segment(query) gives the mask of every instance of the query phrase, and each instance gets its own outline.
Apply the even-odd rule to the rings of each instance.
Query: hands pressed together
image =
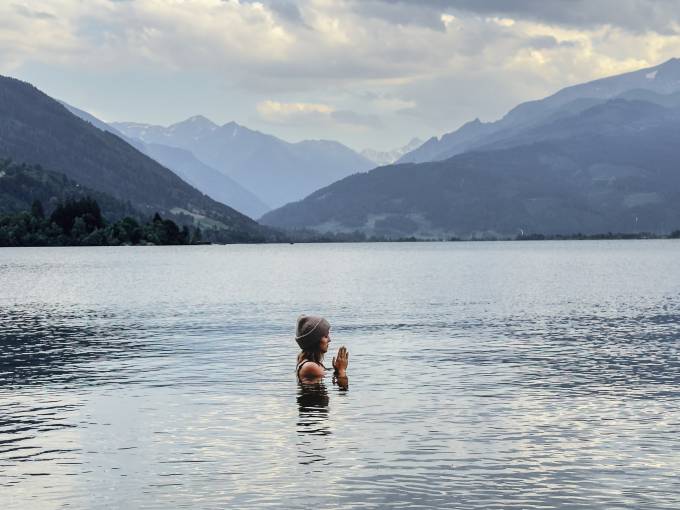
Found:
[[[345,346],[341,346],[338,351],[336,356],[333,357],[332,362],[336,376],[341,377],[345,377],[348,364],[349,354],[348,350]]]

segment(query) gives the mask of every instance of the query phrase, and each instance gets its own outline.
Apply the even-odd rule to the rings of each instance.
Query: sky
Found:
[[[452,131],[471,119],[496,120],[521,101],[542,98],[566,86],[659,64],[680,54],[680,10],[675,0],[130,0],[0,0],[0,73],[28,81],[44,92],[107,121],[129,121],[167,125],[201,114],[220,124],[232,121],[294,142],[304,139],[335,139],[357,150],[368,148],[386,150],[402,146],[415,136],[424,139]]]

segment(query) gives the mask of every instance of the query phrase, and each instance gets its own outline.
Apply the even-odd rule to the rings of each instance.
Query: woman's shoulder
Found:
[[[325,368],[321,365],[312,361],[306,360],[299,363],[297,371],[300,378],[310,378],[321,377],[325,375]]]

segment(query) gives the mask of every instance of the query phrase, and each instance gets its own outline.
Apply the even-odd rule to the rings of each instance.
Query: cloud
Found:
[[[553,35],[537,35],[539,36],[530,37],[526,42],[526,46],[534,49],[543,50],[554,49],[560,47],[570,48],[578,45],[577,41],[566,40],[558,41]]]
[[[335,123],[359,127],[366,126],[375,127],[379,125],[379,118],[374,115],[362,114],[348,110],[337,110],[326,104],[314,103],[285,103],[269,100],[260,102],[257,106],[257,111],[264,120],[273,123],[291,124],[300,123]]]
[[[284,103],[270,100],[266,100],[257,104],[257,110],[263,118],[270,121],[277,122],[284,122],[288,121],[292,118],[299,117],[304,117],[320,115],[325,116],[331,114],[334,110],[328,105],[313,103]]]
[[[56,19],[55,15],[45,11],[39,11],[33,10],[29,8],[25,5],[17,4],[13,4],[14,10],[20,15],[29,18],[46,20],[47,19]]]
[[[78,55],[82,55],[83,49],[80,42],[73,32],[74,28],[70,20],[72,12],[68,9],[61,10],[48,2],[24,2],[18,3],[6,3],[0,2],[0,72],[10,73],[15,69],[33,58],[58,64]],[[61,13],[58,17],[49,11]]]
[[[446,27],[440,11],[439,10],[424,8],[420,4],[407,2],[401,3],[365,0],[363,1],[354,2],[353,11],[362,18],[370,18],[379,19],[390,23],[407,26],[410,25],[424,27],[437,31],[445,31]]]
[[[311,90],[320,87],[393,87],[457,70],[486,66],[507,66],[522,60],[527,48],[546,51],[574,51],[580,59],[585,52],[596,62],[609,47],[607,39],[616,38],[635,60],[651,64],[670,55],[674,36],[644,33],[649,17],[637,16],[646,9],[660,29],[676,27],[679,14],[669,1],[597,0],[567,2],[519,1],[360,0],[335,1],[327,0],[186,0],[178,3],[155,0],[118,1],[104,0],[36,0],[14,4],[8,9],[0,6],[3,50],[17,61],[67,62],[99,69],[137,70],[148,66],[187,72],[209,72],[243,88],[266,92]],[[48,18],[50,12],[59,12],[60,20]],[[26,41],[25,33],[31,33],[38,41]],[[543,64],[550,65],[551,58],[543,54]],[[564,7],[576,3],[583,9]]]
[[[244,3],[259,3],[264,5],[274,13],[275,13],[279,20],[290,23],[304,25],[304,20],[301,12],[295,0],[244,0]]]
[[[380,118],[376,115],[362,114],[348,110],[338,110],[331,113],[331,118],[341,124],[350,125],[358,127],[379,127],[381,124]]]
[[[482,16],[498,16],[511,19],[519,19],[575,28],[590,29],[605,25],[617,27],[634,32],[655,31],[661,34],[671,34],[678,33],[680,21],[680,12],[676,0],[511,0],[362,0],[361,2],[376,3],[388,6],[415,7],[432,10],[436,12],[459,13],[467,13]]]
[[[224,116],[245,108],[255,121],[279,126],[292,121],[299,133],[325,129],[323,136],[354,136],[363,146],[365,135],[336,130],[346,126],[372,130],[375,137],[391,136],[389,130],[401,130],[400,140],[450,130],[478,115],[486,120],[499,117],[518,102],[547,95],[564,86],[659,63],[680,53],[680,11],[673,0],[647,0],[248,0],[13,0],[0,3],[0,72],[42,67],[76,80],[86,74],[104,81],[114,73],[119,80],[148,84],[149,95],[161,90],[185,108],[202,100],[200,109],[221,108]],[[217,91],[210,102],[202,96],[207,89]],[[120,115],[100,108],[108,118]],[[102,85],[101,96],[113,92]],[[78,97],[69,96],[70,103],[78,104]],[[142,91],[136,101],[145,104]]]

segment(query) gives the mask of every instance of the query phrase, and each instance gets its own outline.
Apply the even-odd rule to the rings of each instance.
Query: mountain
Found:
[[[513,136],[522,130],[534,128],[551,117],[575,113],[591,106],[619,96],[625,99],[634,98],[650,101],[650,97],[668,96],[680,92],[680,59],[674,58],[660,65],[565,88],[552,95],[540,100],[525,102],[514,108],[498,121],[486,123],[481,122],[477,119],[464,125],[459,129],[440,138],[432,138],[420,147],[399,159],[398,163],[434,161],[443,160],[466,151],[478,148],[488,143],[493,136],[496,140]],[[625,94],[646,94],[646,97],[630,97]]]
[[[66,109],[74,115],[91,124],[95,127],[103,131],[109,132],[129,142],[133,139],[128,139],[125,135],[113,127],[89,113],[71,105],[63,101],[59,101]]]
[[[555,116],[536,126],[518,132],[504,133],[505,136],[491,136],[482,144],[475,148],[476,151],[490,150],[530,144],[546,140],[564,139],[575,136],[594,136],[598,134],[610,134],[643,131],[664,121],[674,119],[677,115],[677,109],[668,109],[656,103],[636,100],[629,101],[618,98],[603,102],[598,102],[588,109],[572,114]]]
[[[321,232],[342,232],[359,231],[369,235],[393,237],[463,237],[514,236],[521,233],[560,234],[622,232],[644,232],[667,233],[680,227],[680,145],[676,142],[680,128],[680,109],[664,107],[648,102],[617,99],[593,106],[576,115],[554,119],[522,144],[518,142],[509,147],[467,152],[445,160],[418,164],[401,164],[377,168],[367,173],[351,176],[318,191],[301,201],[267,213],[261,220],[264,224],[288,228],[311,228]]]
[[[228,205],[252,218],[258,218],[271,209],[256,196],[231,178],[198,160],[190,151],[165,145],[152,143],[147,144],[140,142],[143,147],[143,152],[166,167],[170,169],[184,180],[218,202]]]
[[[128,203],[116,199],[107,194],[83,187],[59,173],[48,171],[39,166],[13,163],[9,160],[0,161],[0,214],[14,213],[30,210],[34,200],[40,201],[48,214],[61,202],[71,199],[79,199],[90,197],[97,201],[105,218],[110,221],[115,221],[127,216],[139,218],[139,213]]]
[[[208,137],[220,127],[202,115],[196,115],[185,120],[167,127],[141,123],[127,122],[112,122],[110,125],[131,137],[147,143],[156,143],[165,145],[190,149],[191,144],[199,140]]]
[[[418,138],[413,138],[404,146],[388,151],[379,151],[372,149],[364,149],[360,154],[367,159],[379,166],[391,164],[395,162],[403,156],[419,147],[423,142]]]
[[[129,201],[141,214],[148,215],[158,212],[182,224],[196,224],[204,228],[216,229],[215,239],[227,242],[276,238],[278,234],[261,226],[237,211],[213,200],[186,183],[169,170],[136,149],[114,134],[102,130],[74,115],[58,102],[27,83],[9,77],[0,77],[0,157],[30,164],[39,164],[43,167],[63,174],[83,186],[106,193],[122,201]]]
[[[300,199],[315,190],[350,174],[367,170],[375,166],[372,162],[338,142],[319,140],[309,140],[296,143],[290,143],[277,138],[245,127],[232,122],[220,126],[201,116],[196,116],[168,127],[131,123],[111,123],[114,127],[128,136],[149,143],[161,144],[190,151],[203,163],[222,172],[256,195],[264,203],[274,207]]]
[[[127,136],[112,126],[104,122],[85,111],[60,101],[70,112],[103,131],[107,131],[116,135],[123,139],[145,154],[172,171],[185,181],[215,200],[231,207],[252,218],[257,218],[271,209],[252,193],[244,188],[231,178],[201,162],[189,151],[165,145],[155,143],[147,144],[140,139]]]

